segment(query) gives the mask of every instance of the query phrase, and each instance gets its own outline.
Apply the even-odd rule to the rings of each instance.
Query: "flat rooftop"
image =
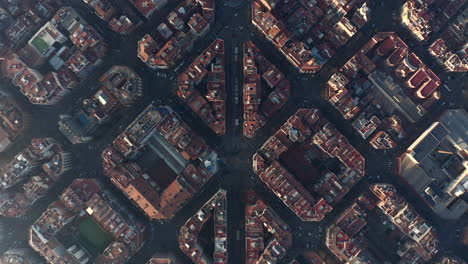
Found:
[[[164,160],[169,167],[177,174],[181,174],[184,169],[191,163],[181,155],[179,151],[176,150],[174,146],[169,143],[163,136],[156,132],[149,137],[144,142],[148,148],[152,150],[157,156]]]
[[[388,75],[382,71],[377,70],[369,75],[368,79],[378,88],[377,91],[390,101],[392,105],[412,123],[416,122],[423,116],[428,112],[420,105],[415,104],[404,92],[403,88],[389,75]]]

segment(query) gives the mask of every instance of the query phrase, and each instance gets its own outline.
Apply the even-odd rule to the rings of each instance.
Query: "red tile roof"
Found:
[[[425,80],[426,81],[429,77],[426,72],[425,69],[419,69],[409,80],[410,85],[412,85],[409,87],[415,88],[422,84]]]
[[[157,9],[162,7],[164,2],[168,2],[167,1],[157,0],[131,0],[131,1],[134,5],[144,16],[148,17]]]
[[[383,56],[387,54],[391,49],[395,48],[396,42],[392,36],[389,36],[383,41],[377,49],[377,53],[381,56]]]

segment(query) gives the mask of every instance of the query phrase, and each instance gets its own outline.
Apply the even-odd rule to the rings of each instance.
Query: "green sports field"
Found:
[[[112,238],[96,223],[90,218],[85,218],[79,225],[79,237],[80,241],[84,243],[86,246],[90,247],[99,253],[102,253],[107,246],[112,242]]]
[[[41,54],[45,53],[45,52],[49,47],[49,46],[42,38],[38,37],[35,37],[31,42],[31,43]]]

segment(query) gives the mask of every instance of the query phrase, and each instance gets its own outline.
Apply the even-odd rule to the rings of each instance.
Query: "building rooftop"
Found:
[[[39,104],[46,105],[54,104],[59,101],[62,97],[66,95],[70,92],[70,88],[74,86],[78,81],[75,75],[69,72],[67,69],[63,68],[60,72],[50,72],[45,75],[41,81],[36,84],[36,85],[25,94],[29,99],[31,103],[35,104]],[[70,79],[62,79],[64,78],[70,77]]]
[[[416,254],[425,261],[429,261],[438,251],[438,241],[434,230],[402,197],[397,194],[394,186],[386,184],[375,184],[370,187],[370,191],[380,200],[377,205],[380,209],[389,219],[395,225],[407,236],[414,241],[413,247],[417,247]]]
[[[379,149],[388,149],[398,145],[397,141],[403,137],[401,120],[412,123],[417,122],[428,112],[432,103],[440,98],[438,88],[442,82],[429,67],[424,64],[394,32],[379,32],[367,43],[336,73],[328,80],[326,91],[326,98],[341,114],[346,119],[353,120],[353,126],[364,139],[369,139],[373,147]]]
[[[290,264],[299,264],[303,263],[310,264],[325,264],[325,261],[314,251],[304,251],[306,252],[301,252],[297,258],[289,263]],[[301,262],[304,261],[306,262]]]
[[[41,153],[36,154],[31,148],[26,148],[15,156],[12,161],[11,161],[0,169],[0,185],[2,189],[6,189],[11,187],[19,183],[20,181],[25,179],[32,171],[38,167],[38,162],[43,158]]]
[[[24,47],[18,51],[20,56],[29,66],[34,67],[40,67],[46,60],[46,59],[52,55],[66,43],[67,37],[61,32],[56,28],[56,26],[49,22],[48,22],[41,28],[32,36]]]
[[[171,257],[167,256],[168,257],[154,257],[149,260],[148,261],[146,264],[177,264],[178,262],[173,259],[175,258]]]
[[[463,260],[457,257],[445,257],[439,262],[437,263],[442,264],[466,264],[466,261]]]
[[[72,165],[70,153],[63,150],[61,145],[51,138],[43,138],[39,139],[33,139],[30,146],[16,155],[15,159],[7,165],[0,169],[3,177],[2,185],[6,188],[9,188],[24,181],[21,191],[11,191],[7,190],[5,199],[0,204],[0,215],[11,217],[19,217],[25,214],[35,201],[45,195],[59,178],[70,169]]]
[[[217,154],[198,136],[190,129],[170,107],[151,104],[127,127],[125,131],[114,140],[113,145],[103,152],[105,174],[110,177],[112,182],[143,210],[151,219],[164,219],[171,218],[219,169]],[[147,174],[152,172],[143,168],[133,161],[142,159],[142,152],[145,152],[145,159],[154,160],[163,160],[176,176],[166,187],[159,186],[154,179]]]
[[[113,119],[119,111],[132,106],[142,98],[143,94],[143,83],[141,78],[133,70],[126,66],[115,65],[108,69],[99,79],[101,87],[90,96],[82,101],[81,107],[73,110],[72,114],[60,116],[59,126],[61,131],[73,144],[82,143],[93,136],[101,126],[103,124]]]
[[[468,172],[467,149],[468,136],[466,132],[468,129],[468,116],[467,112],[461,109],[455,109],[453,110],[448,110],[434,123],[414,141],[412,145],[397,159],[399,175],[422,197],[437,214],[444,218],[451,219],[456,219],[463,215],[468,209],[468,205],[462,197],[466,190]]]
[[[227,195],[226,191],[221,189],[191,217],[189,218],[181,228],[179,234],[179,246],[183,253],[191,259],[193,263],[200,264],[211,263],[220,264],[224,264],[228,263],[227,226]],[[198,240],[199,233],[210,218],[213,218],[214,226],[213,225],[214,241],[214,251],[212,257],[206,255],[203,248]]]
[[[126,66],[115,65],[111,67],[108,71],[101,76],[99,80],[103,86],[109,90],[120,102],[123,106],[131,106],[137,100],[143,96],[143,86],[141,77],[136,74],[132,69]]]
[[[16,106],[11,98],[6,96],[0,95],[0,152],[4,151],[18,136],[22,134],[22,133],[29,124],[27,114],[23,113],[20,108]]]
[[[29,230],[29,244],[36,251],[49,263],[90,263],[95,259],[97,263],[107,263],[115,261],[122,262],[126,261],[141,248],[145,241],[145,232],[146,226],[118,202],[114,196],[101,188],[100,184],[95,179],[76,179],[63,192],[59,199],[50,205],[47,209]],[[101,252],[97,256],[92,254],[87,250],[73,237],[65,236],[69,229],[74,228],[84,236],[85,228],[93,228],[94,224],[99,226],[101,231],[110,237],[111,243]],[[64,239],[68,240],[64,244]],[[112,250],[113,254],[109,254]]]
[[[403,26],[408,29],[409,32],[420,41],[426,40],[434,33],[438,31],[456,14],[459,9],[463,7],[467,0],[457,0],[451,1],[437,0],[425,1],[409,0],[401,7],[400,14],[400,19]]]
[[[226,96],[224,64],[224,40],[217,39],[198,57],[188,67],[178,78],[178,87],[177,94],[217,135],[223,135],[226,131],[226,109],[225,102]],[[204,89],[207,92],[203,93]]]
[[[256,27],[268,40],[274,44],[277,48],[291,63],[295,67],[302,73],[315,73],[335,54],[337,50],[345,44],[369,19],[370,9],[367,1],[356,1],[349,3],[342,1],[322,1],[318,4],[314,2],[303,0],[292,3],[287,3],[275,1],[274,2],[263,0],[256,0],[252,2],[252,22]],[[329,19],[333,16],[333,20]]]
[[[346,234],[344,231],[337,226],[333,226],[327,230],[326,239],[326,244],[330,251],[341,261],[348,263],[354,263],[354,262],[362,251],[357,242]]]
[[[104,42],[102,36],[77,13],[73,8],[68,6],[64,6],[58,10],[50,21],[50,23],[56,27],[64,30],[64,31],[75,47],[82,51],[91,50]]]
[[[397,263],[421,263],[429,261],[438,251],[438,241],[433,230],[402,197],[397,195],[394,186],[385,184],[376,184],[370,186],[370,191],[363,194],[335,220],[333,225],[328,228],[326,234],[326,244],[330,251],[341,261],[349,263],[383,263],[388,262]],[[370,247],[368,243],[375,244]],[[380,242],[375,242],[377,237]]]
[[[94,9],[94,12],[98,17],[107,22],[109,27],[114,31],[120,34],[126,35],[130,33],[134,30],[136,26],[130,17],[124,14],[129,12],[128,8],[123,13],[119,6],[115,4],[110,0],[84,0],[84,2]],[[142,6],[143,4],[136,3],[136,0],[134,3],[137,8],[141,5]],[[146,1],[149,3],[154,4],[154,7],[156,7],[155,1]],[[131,16],[132,18],[134,14],[132,12]]]
[[[145,35],[138,43],[138,57],[151,68],[162,69],[168,69],[176,65],[179,60],[186,52],[191,50],[195,41],[200,37],[206,34],[210,26],[214,21],[214,0],[186,0],[181,3],[166,17],[166,21],[161,23],[156,29],[156,31]],[[159,1],[160,2],[167,2],[167,0]],[[146,0],[144,2],[152,2]]]
[[[292,245],[292,232],[289,226],[277,215],[275,211],[262,201],[254,191],[248,191],[246,195],[247,202],[245,210],[245,228],[246,264],[263,263],[276,263],[284,257]],[[271,239],[267,240],[264,238],[266,237],[265,230],[266,230],[270,233]]]
[[[289,99],[291,86],[289,81],[285,78],[284,74],[277,69],[278,68],[265,58],[261,52],[251,41],[243,43],[243,66],[244,76],[243,93],[244,113],[243,132],[244,136],[250,138],[254,137],[259,129],[266,124],[266,121],[272,117],[278,110],[282,108]],[[265,81],[271,90],[266,87],[262,87],[262,80]]]
[[[7,47],[12,49],[16,49],[24,45],[27,41],[44,21],[38,14],[36,10],[24,8],[24,13],[17,17],[15,21],[7,27],[4,33],[7,41]]]
[[[317,109],[299,109],[294,115],[289,118],[273,136],[269,138],[253,157],[253,170],[267,186],[303,221],[320,221],[334,208],[329,204],[339,202],[352,186],[365,175],[365,161],[361,154],[354,149],[345,137],[338,132],[321,114]],[[320,155],[324,157],[335,158],[339,161],[340,172],[335,174],[328,170],[318,173],[308,182],[307,186],[311,185],[314,188],[306,188],[300,180],[304,174],[303,170],[318,171],[312,165],[310,156]],[[295,158],[287,160],[291,156]]]
[[[35,255],[33,250],[29,248],[14,248],[7,251],[1,256],[0,257],[0,263],[3,264],[44,264],[44,263],[40,258]]]
[[[73,31],[70,32],[70,39],[73,43],[78,49],[83,50],[96,46],[99,42],[103,41],[102,38],[97,32],[94,28],[87,24],[79,24],[81,25],[76,26]]]
[[[24,61],[15,53],[7,54],[2,63],[2,71],[22,93],[29,99],[32,104],[51,105],[56,103],[71,91],[78,83],[78,76],[82,77],[86,76],[105,54],[107,50],[106,45],[97,31],[82,18],[70,7],[63,7],[31,37],[26,46],[19,50],[19,55],[23,57]],[[34,67],[40,67],[48,61],[55,70],[42,74]],[[69,47],[68,38],[74,46]],[[31,31],[37,28],[30,26]]]
[[[130,0],[140,13],[147,17],[151,16],[155,11],[160,9],[166,5],[168,1],[166,0]]]
[[[461,14],[443,31],[440,37],[431,44],[428,48],[429,53],[434,56],[437,62],[445,67],[446,70],[452,72],[467,72],[468,68],[467,41],[464,33],[464,29],[468,15],[468,8],[465,8]]]

